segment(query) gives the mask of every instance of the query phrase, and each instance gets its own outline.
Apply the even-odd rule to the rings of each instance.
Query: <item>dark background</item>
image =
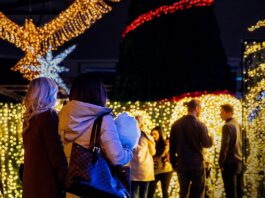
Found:
[[[250,26],[256,24],[257,21],[265,18],[265,0],[216,0],[214,4],[215,11],[223,43],[228,57],[240,57],[240,52],[241,48],[240,43],[243,38],[264,38],[264,31],[260,30],[250,34],[246,29]],[[125,28],[127,19],[127,12],[130,0],[125,0],[113,7],[113,11],[95,24],[91,29],[77,39],[78,47],[75,53],[70,57],[74,59],[118,59],[118,47],[121,40],[121,31]],[[34,3],[38,0],[31,0],[31,15],[29,9],[30,0],[0,0],[0,10],[13,20],[19,24],[23,24],[25,18],[31,16],[35,18],[34,22],[40,24],[47,22],[51,18],[63,11],[71,2],[70,0],[42,1],[41,3]],[[20,50],[16,50],[16,47],[8,44],[4,41],[0,39],[0,52],[1,56],[14,56],[19,55]],[[25,6],[19,6],[22,1]]]
[[[91,28],[82,35],[68,43],[58,50],[58,52],[64,49],[71,44],[78,44],[77,49],[70,55],[65,62],[65,66],[69,67],[71,71],[63,75],[66,82],[68,82],[80,72],[93,71],[108,72],[106,79],[107,83],[111,88],[116,69],[116,65],[119,55],[119,47],[122,40],[121,33],[126,26],[128,9],[131,1],[124,1],[113,6],[113,11],[106,15]],[[264,12],[265,8],[265,0],[216,0],[214,4],[214,9],[220,32],[221,39],[223,44],[228,64],[237,77],[237,91],[240,91],[241,69],[241,41],[244,39],[265,39],[265,32],[263,28],[254,32],[248,32],[247,28],[252,25],[256,24],[257,21],[265,18]],[[41,25],[53,18],[70,5],[73,1],[67,0],[46,1],[40,0],[0,0],[0,10],[16,23],[22,25],[25,19],[31,17],[37,25]],[[13,45],[0,39],[0,84],[20,84],[22,80],[17,79],[21,76],[12,72],[9,73],[9,68],[24,54]]]

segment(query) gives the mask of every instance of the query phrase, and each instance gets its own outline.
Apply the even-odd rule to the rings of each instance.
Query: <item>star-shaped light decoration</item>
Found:
[[[10,19],[3,13],[0,10],[0,39],[4,39],[13,44],[24,52],[25,52],[25,56],[11,69],[14,71],[20,71],[24,78],[31,80],[37,75],[28,68],[25,68],[25,65],[30,65],[37,66],[38,64],[37,56],[40,55],[44,56],[47,52],[50,45],[54,51],[65,43],[85,32],[88,29],[92,27],[94,23],[100,19],[106,14],[110,12],[112,8],[108,3],[103,0],[76,0],[57,16],[47,23],[46,23],[41,26],[36,26],[32,19],[26,19],[24,25],[18,25]],[[120,0],[106,0],[113,2]]]
[[[37,77],[48,77],[52,79],[62,88],[68,93],[69,93],[69,89],[65,84],[59,75],[59,73],[69,71],[69,69],[63,66],[59,66],[59,65],[76,47],[76,45],[73,45],[58,55],[53,58],[52,51],[51,47],[49,47],[46,57],[46,58],[40,55],[38,55],[37,59],[40,65],[36,66],[33,65],[29,66],[24,66],[27,67],[33,72],[39,73],[37,75]]]

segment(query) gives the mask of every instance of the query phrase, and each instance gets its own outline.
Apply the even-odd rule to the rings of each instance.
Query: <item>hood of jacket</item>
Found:
[[[100,115],[106,113],[110,113],[112,110],[108,108],[78,101],[74,100],[70,101],[64,106],[63,107],[59,113],[59,132],[64,142],[72,142],[84,133],[85,133],[88,128],[92,125],[93,125],[95,119]]]

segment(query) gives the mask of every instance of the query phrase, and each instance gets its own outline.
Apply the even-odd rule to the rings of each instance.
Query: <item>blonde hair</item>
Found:
[[[29,122],[30,119],[34,116],[38,114],[46,111],[54,107],[56,103],[58,88],[57,84],[51,79],[46,77],[38,77],[40,78],[33,79],[30,83],[28,90],[24,99],[23,103],[25,107],[25,110],[23,118],[24,118],[24,131],[28,128]]]

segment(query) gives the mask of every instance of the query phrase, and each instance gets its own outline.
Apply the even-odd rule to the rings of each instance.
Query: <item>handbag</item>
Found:
[[[99,144],[100,134],[102,119],[104,115],[100,115],[94,122],[92,129],[90,141],[89,148],[86,148],[74,142],[72,148],[69,167],[67,176],[66,181],[66,191],[73,194],[83,197],[96,197],[121,197],[125,198],[130,197],[130,168],[125,166],[116,166],[112,165],[107,161],[105,157],[101,151]]]

